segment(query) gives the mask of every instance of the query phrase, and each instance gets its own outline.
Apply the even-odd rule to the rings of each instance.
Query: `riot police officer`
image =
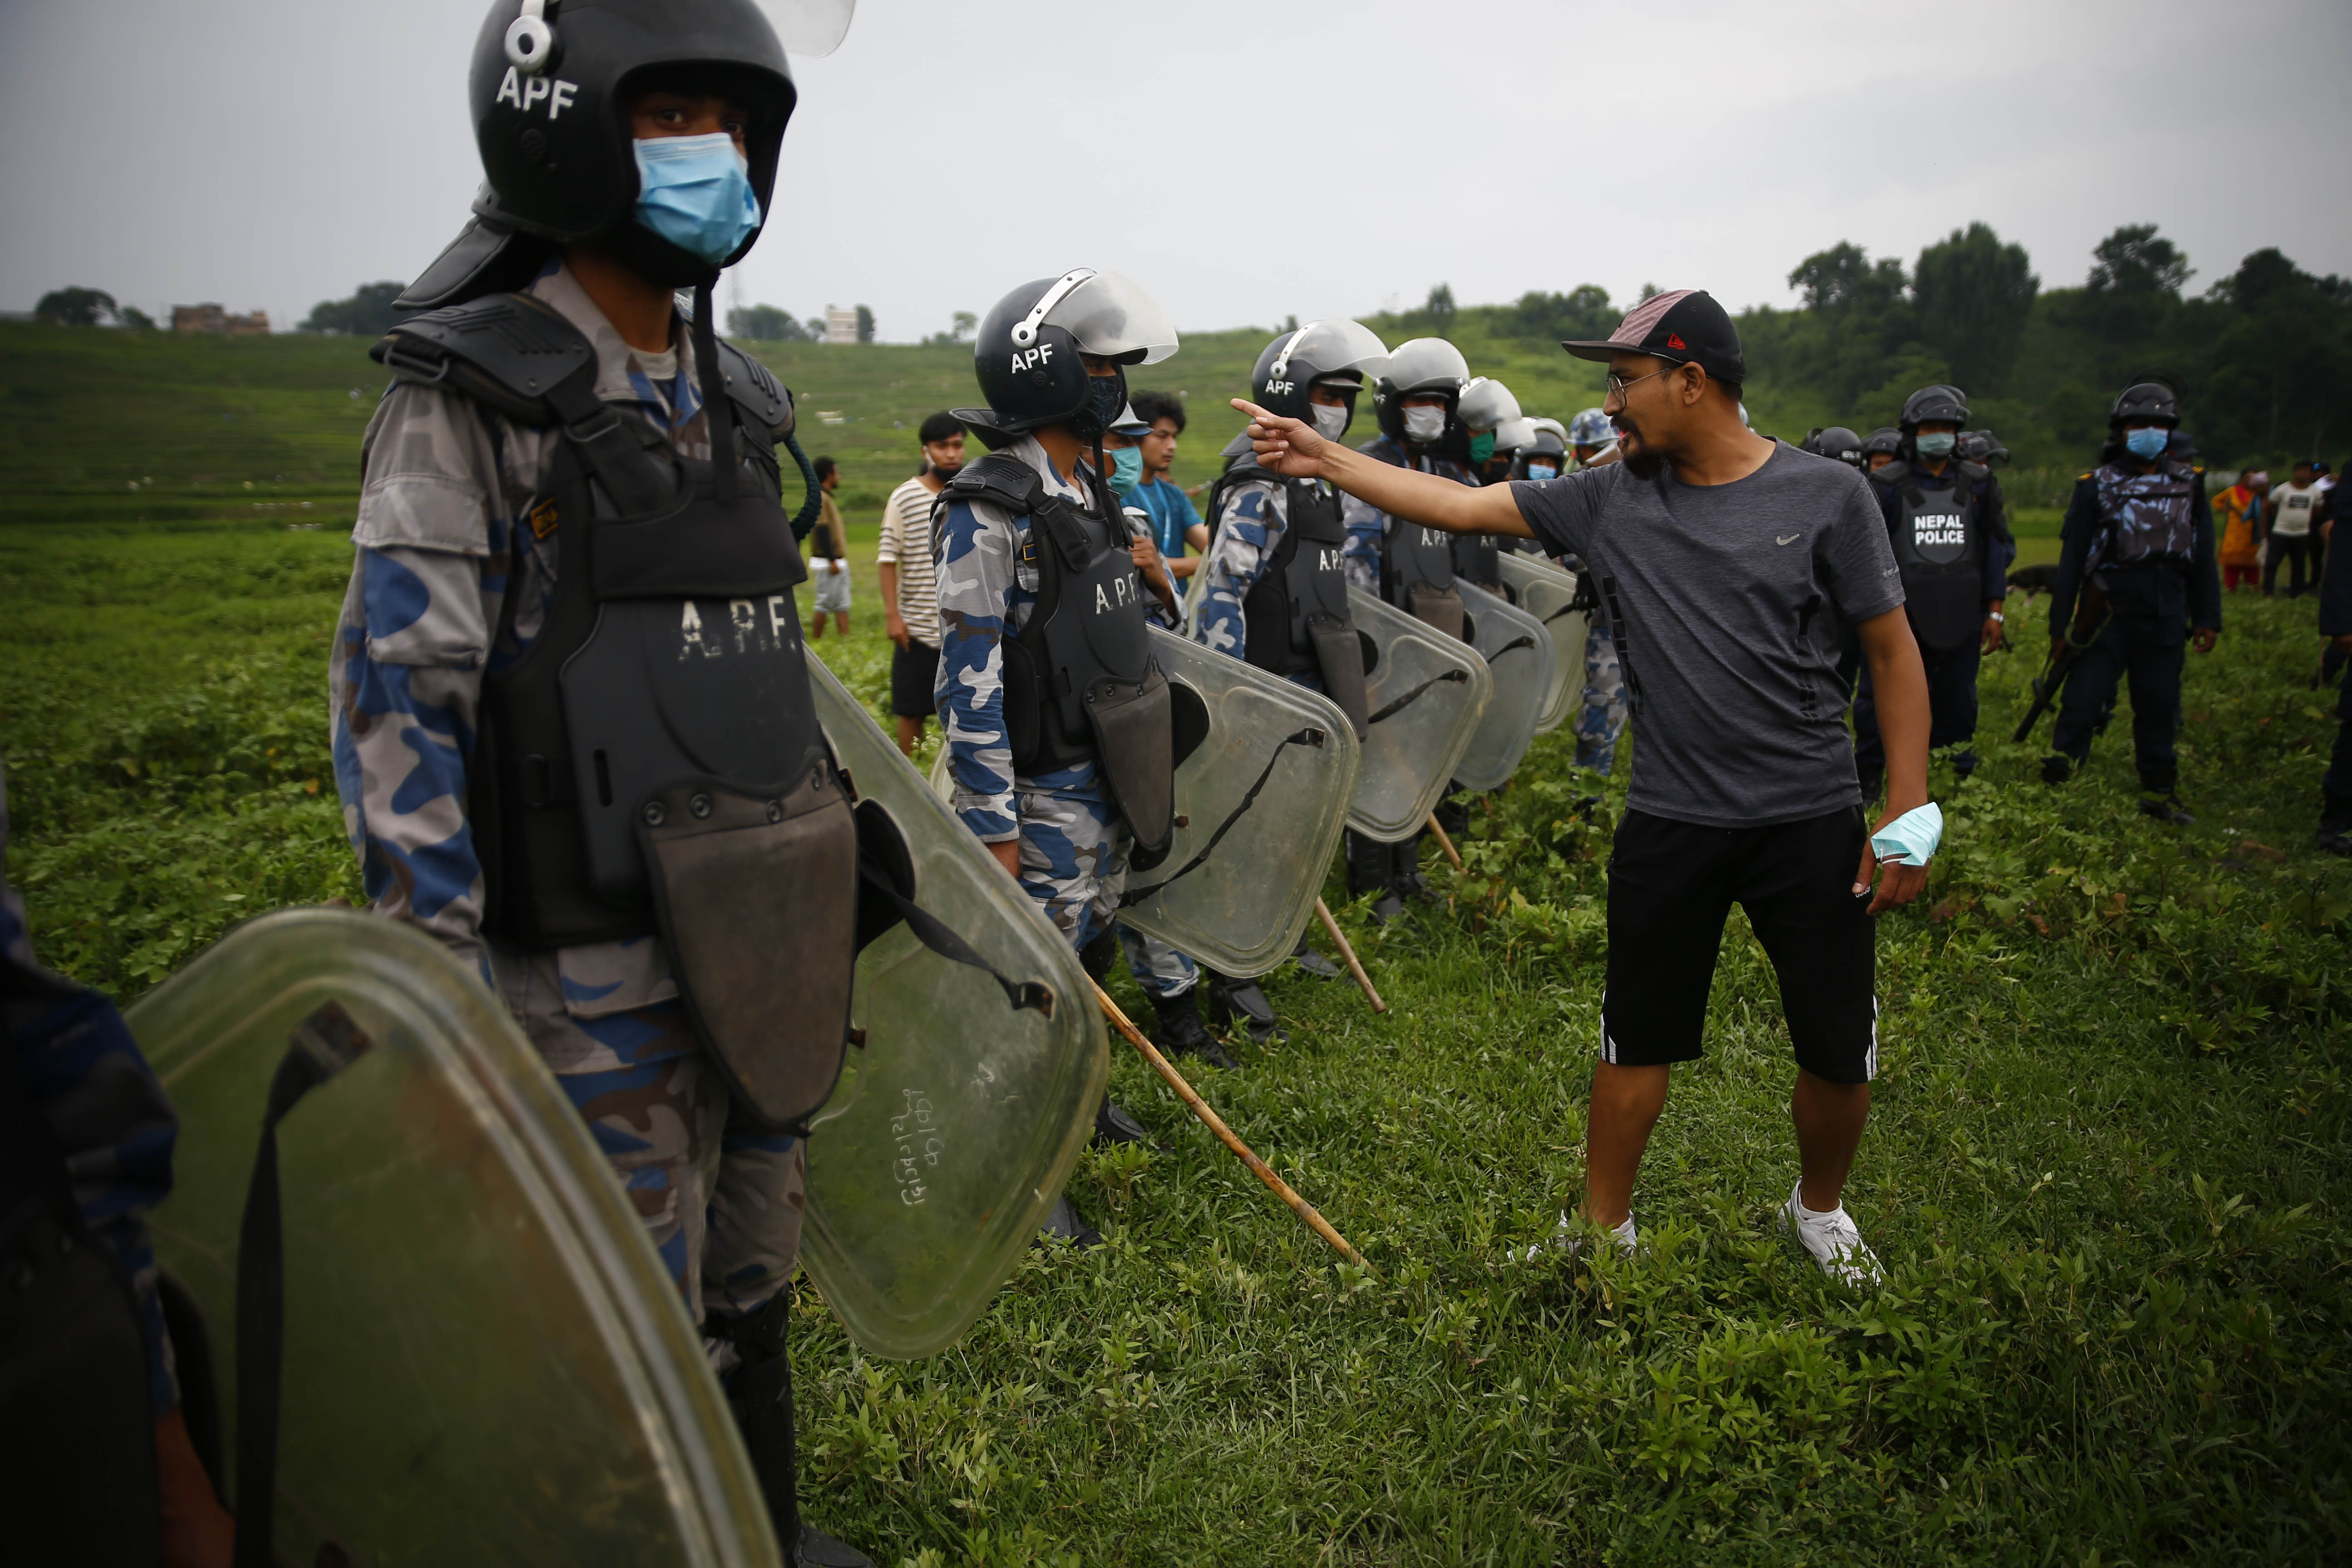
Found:
[[[1810,432],[1801,449],[1817,456],[1828,457],[1858,468],[1863,465],[1862,438],[1851,429],[1843,426],[1817,427]]]
[[[1455,346],[1441,338],[1421,338],[1398,345],[1374,386],[1374,412],[1380,433],[1357,449],[1381,461],[1475,486],[1480,482],[1466,465],[1472,450],[1457,410],[1471,380],[1465,360]],[[1496,547],[1491,538],[1449,535],[1399,521],[1350,496],[1342,502],[1348,534],[1345,556],[1349,582],[1459,639],[1464,632],[1464,610],[1457,577],[1465,560],[1474,563]],[[1347,836],[1348,880],[1351,897],[1378,892],[1371,913],[1377,922],[1401,915],[1404,897],[1432,897],[1418,868],[1421,834],[1393,845],[1381,845],[1350,829]]]
[[[1895,459],[1900,454],[1903,443],[1902,433],[1894,426],[1882,426],[1873,430],[1861,443],[1862,462],[1865,473],[1874,473]]]
[[[1013,289],[982,317],[975,339],[975,369],[986,406],[951,411],[991,451],[958,472],[934,503],[933,533],[942,636],[937,693],[947,738],[952,808],[1076,949],[1087,972],[1099,981],[1117,954],[1116,915],[1132,857],[1156,864],[1173,834],[1173,693],[1146,636],[1153,594],[1139,572],[1136,539],[1111,489],[1102,440],[1129,405],[1124,366],[1160,361],[1176,352],[1177,336],[1158,304],[1123,276],[1079,268]],[[1107,1098],[1097,1114],[1097,1139],[1139,1142],[1144,1131]],[[1062,1198],[1046,1231],[1088,1246],[1101,1238]]]
[[[847,1034],[857,873],[850,804],[816,722],[791,587],[804,577],[773,451],[793,423],[789,396],[760,365],[714,336],[710,285],[761,233],[795,92],[781,42],[755,0],[617,0],[553,14],[498,0],[476,43],[469,89],[486,182],[473,221],[403,298],[412,316],[376,352],[396,376],[366,430],[355,555],[331,677],[338,792],[374,910],[437,936],[496,988],[607,1152],[726,1378],[780,1541],[792,1563],[863,1564],[865,1556],[798,1522],[783,1322],[800,1238],[806,1121],[829,1091]],[[642,648],[676,647],[661,682],[648,681]]]
[[[2221,598],[2210,511],[2200,469],[2169,456],[2170,434],[2179,423],[2178,395],[2162,382],[2142,381],[2126,387],[2111,406],[2110,431],[2097,467],[2079,477],[2062,526],[2062,557],[2050,610],[2053,656],[2071,635],[2085,647],[2063,689],[2053,744],[2042,773],[2046,784],[2063,784],[2084,761],[2120,682],[2128,679],[2142,811],[2158,820],[2185,825],[2193,820],[2178,801],[2177,741],[2184,643],[2210,653],[2221,630]]]
[[[1192,632],[1204,645],[1334,698],[1361,731],[1366,719],[1361,655],[1347,606],[1346,529],[1339,494],[1326,484],[1287,481],[1261,468],[1246,446],[1212,489],[1206,507],[1212,539],[1198,578]],[[1371,331],[1350,320],[1328,318],[1278,335],[1262,350],[1250,376],[1251,397],[1308,421],[1333,440],[1345,435],[1363,387],[1364,369],[1385,361],[1386,348]],[[1211,1014],[1246,1013],[1255,1036],[1270,1037],[1270,1006],[1261,1026],[1262,989],[1221,984],[1213,989]],[[1293,961],[1321,978],[1336,978],[1339,972],[1301,939]]]
[[[1957,387],[1939,384],[1915,391],[1903,405],[1897,458],[1871,473],[1872,489],[1888,528],[1904,585],[1907,616],[1927,670],[1931,707],[1930,752],[1948,749],[1957,776],[1968,778],[1979,761],[1969,745],[1976,727],[1979,658],[2001,644],[2007,567],[2015,555],[2000,487],[1987,468],[1956,457],[1958,435],[1969,416],[1965,396]],[[1886,767],[1868,671],[1863,669],[1852,710],[1857,766],[1866,799],[1875,799]]]
[[[1590,600],[1584,687],[1573,727],[1576,737],[1576,765],[1606,775],[1612,770],[1613,759],[1628,719],[1629,705],[1616,646],[1597,593],[1587,588],[1579,596]],[[1580,410],[1570,422],[1566,436],[1575,471],[1619,461],[1614,424],[1600,406]],[[1566,557],[1561,563],[1583,576],[1586,565],[1575,557]]]

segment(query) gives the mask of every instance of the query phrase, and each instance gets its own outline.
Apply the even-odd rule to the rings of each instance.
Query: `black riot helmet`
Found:
[[[628,103],[642,91],[667,85],[727,96],[750,116],[744,135],[748,179],[763,216],[770,212],[783,131],[797,100],[782,41],[758,0],[494,0],[476,41],[468,79],[468,101],[485,174],[470,225],[403,295],[404,308],[429,308],[523,284],[553,249],[583,243],[606,250],[647,279],[677,287],[706,284],[757,241],[757,229],[726,261],[714,266],[656,235],[635,218],[640,184]],[[802,53],[828,53],[846,26],[855,0],[793,0],[776,8]]]
[[[2159,425],[2169,430],[2179,425],[2178,396],[2171,386],[2160,381],[2140,380],[2126,387],[2116,398],[2111,409],[2109,422],[2111,430],[2121,430],[2126,422]]]
[[[1860,450],[1863,461],[1865,465],[1873,454],[1899,455],[1903,434],[1895,428],[1881,426],[1875,429],[1860,443]]]
[[[1351,417],[1367,373],[1378,376],[1388,363],[1388,352],[1377,335],[1356,321],[1329,317],[1279,334],[1260,352],[1251,374],[1249,397],[1274,415],[1312,422],[1307,395],[1310,388],[1320,384],[1344,395]]]
[[[1445,399],[1448,434],[1453,430],[1460,396],[1470,378],[1465,359],[1455,346],[1440,337],[1412,339],[1398,346],[1376,382],[1374,405],[1379,429],[1391,439],[1403,444],[1402,399],[1412,395],[1438,395]]]
[[[1123,371],[1114,377],[1116,395],[1100,394],[1108,410],[1097,410],[1093,382],[1079,356],[1084,353],[1126,364],[1157,363],[1177,351],[1177,334],[1158,304],[1124,276],[1081,268],[1024,284],[1000,299],[981,321],[975,339],[975,369],[985,407],[950,410],[993,450],[1025,431],[1068,423],[1083,440],[1097,439],[1128,402]]]
[[[1850,428],[1840,426],[1818,427],[1810,433],[1801,448],[1808,453],[1832,458],[1858,468],[1864,460],[1862,437]]]
[[[2007,461],[2011,455],[1991,429],[1961,432],[1958,454],[1966,461],[1989,466],[1997,460]]]
[[[1948,384],[1936,384],[1920,388],[1906,398],[1899,418],[1900,432],[1906,437],[1914,433],[1921,423],[1942,420],[1964,426],[1969,416],[1966,396],[1958,387]]]

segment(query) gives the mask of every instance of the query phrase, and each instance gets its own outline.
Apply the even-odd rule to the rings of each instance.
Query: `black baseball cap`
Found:
[[[1658,294],[1640,302],[1625,315],[1609,339],[1599,341],[1563,341],[1560,345],[1574,357],[1605,363],[1615,353],[1642,353],[1681,363],[1697,363],[1712,378],[1740,386],[1747,381],[1743,350],[1729,315],[1704,290],[1684,289]]]

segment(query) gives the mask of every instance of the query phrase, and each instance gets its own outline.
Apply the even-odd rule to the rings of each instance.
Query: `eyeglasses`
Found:
[[[1668,364],[1659,371],[1637,377],[1626,378],[1611,372],[1605,378],[1609,393],[1622,399],[1626,394],[1631,385],[1668,374],[1682,367],[1681,363]]]

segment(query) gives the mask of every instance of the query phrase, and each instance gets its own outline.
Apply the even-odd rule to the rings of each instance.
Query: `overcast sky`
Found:
[[[2118,224],[2155,221],[2189,253],[2200,290],[2265,244],[2315,272],[2352,273],[2352,95],[2343,90],[2352,7],[2342,1],[1754,5],[1223,0],[866,0],[836,54],[793,62],[803,95],[783,149],[790,207],[738,271],[740,298],[812,316],[828,304],[870,304],[885,340],[919,339],[1024,279],[1080,264],[1129,272],[1192,330],[1415,304],[1441,279],[1466,304],[1597,281],[1623,302],[1644,282],[1710,288],[1729,305],[1790,302],[1785,276],[1803,256],[1843,239],[1902,258],[1974,218],[2026,245],[2046,287],[2080,282],[2093,245]],[[480,0],[0,0],[0,309],[26,310],[47,288],[87,283],[161,315],[174,302],[266,308],[280,328],[366,279],[413,278],[459,226],[479,174],[462,88]]]

